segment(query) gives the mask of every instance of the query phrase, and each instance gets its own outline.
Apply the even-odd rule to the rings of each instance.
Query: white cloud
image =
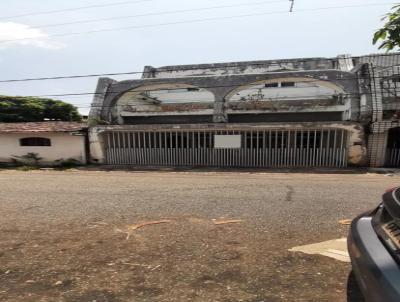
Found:
[[[40,48],[51,49],[57,49],[64,48],[65,44],[57,42],[51,40],[47,34],[39,29],[33,28],[28,25],[12,22],[0,22],[0,48],[7,48],[13,46],[31,46]]]

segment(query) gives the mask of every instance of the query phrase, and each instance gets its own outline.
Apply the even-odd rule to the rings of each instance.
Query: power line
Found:
[[[197,67],[193,66],[194,67],[179,68],[178,70],[175,68],[171,68],[161,69],[160,72],[182,71],[199,70],[217,69],[226,68],[264,66],[262,67],[274,66],[282,64],[289,63],[308,62],[313,59],[317,60],[321,59],[322,60],[335,61],[340,58],[310,58],[306,59],[268,60],[272,62],[248,63],[216,63],[222,65],[218,66],[214,66],[200,67],[202,65],[209,65],[207,64],[201,64]],[[153,71],[132,71],[128,72],[124,72],[104,73],[92,74],[76,75],[58,76],[44,77],[32,78],[14,79],[0,80],[0,83],[25,82],[32,81],[55,80],[67,79],[88,78],[94,77],[113,76],[129,75],[140,74],[152,74]],[[370,58],[381,57],[399,55],[400,57],[400,53],[383,53],[381,54],[376,54],[360,56],[350,56],[345,58],[354,59]],[[145,78],[146,80],[151,79],[157,79],[155,78]],[[157,67],[155,71],[157,73]],[[228,75],[234,75],[233,73]],[[242,73],[237,75],[243,75]]]
[[[210,10],[227,8],[244,7],[257,5],[279,3],[283,3],[283,1],[282,0],[278,1],[265,1],[240,4],[230,5],[226,5],[207,7],[192,9],[175,10],[171,11],[155,12],[141,14],[131,15],[112,17],[92,19],[83,20],[70,22],[48,24],[29,27],[32,28],[43,28],[56,27],[68,25],[85,24],[89,23],[93,23],[105,21],[118,20],[134,18],[141,17],[153,16],[174,14],[181,13],[193,12]]]
[[[80,108],[111,108],[124,107],[128,105],[120,105],[114,104],[116,105],[92,105],[80,106],[74,105],[75,107]],[[306,95],[298,97],[299,98],[309,99],[312,98],[316,99],[320,98],[331,97],[335,95],[329,94],[315,94],[313,95]],[[295,97],[287,96],[285,97],[267,97],[264,99],[273,101],[276,100],[283,100],[292,99]],[[341,94],[341,96],[346,97],[358,96],[361,94],[359,93],[343,93],[345,94]],[[368,95],[373,95],[376,93],[372,92],[363,93],[363,94]],[[193,101],[188,101],[186,102],[181,102],[184,103],[193,103]],[[203,102],[206,103],[215,103],[214,101],[210,101],[208,102]],[[236,100],[232,102],[240,102],[240,100]],[[230,101],[225,101],[228,102]]]
[[[103,93],[89,92],[83,92],[79,93],[52,94],[40,95],[35,95],[23,96],[26,97],[34,97],[41,98],[46,97],[79,96],[84,96],[103,95]],[[358,92],[354,93],[322,94],[304,95],[300,96],[305,99],[310,98],[314,98],[330,96],[340,96],[344,97],[349,96],[359,96],[362,94],[370,95],[374,95],[375,92]],[[148,89],[135,89],[134,91],[130,90],[123,92],[123,93],[130,92],[142,92],[165,91],[169,91],[174,90],[177,94],[176,90],[188,88],[187,87],[183,87],[181,88],[167,88],[150,90]],[[250,83],[245,83],[241,85],[220,85],[197,87],[192,88],[218,88],[220,87],[239,88],[244,85],[248,85]],[[88,104],[84,106],[80,106],[73,104],[78,108],[94,108],[99,107],[103,108],[112,107],[124,106],[125,105],[103,106],[105,105],[96,106]],[[266,98],[271,100],[278,99],[289,99],[294,98],[289,96],[287,97],[272,97]],[[311,80],[309,81],[296,81],[296,83],[312,83],[320,80]],[[107,95],[113,94],[117,95],[122,93],[121,92],[116,92],[110,91],[105,93]],[[263,88],[246,88],[242,90],[259,90]],[[391,90],[396,92],[398,89],[400,93],[400,88],[391,88]],[[309,87],[296,87],[296,89],[301,88],[311,88]],[[182,91],[183,94],[187,91]],[[21,97],[20,95],[15,97]],[[231,90],[234,91],[235,89]]]
[[[78,108],[104,108],[123,107],[127,105],[86,105],[84,106],[71,104]],[[306,99],[313,98],[319,98],[330,97],[335,96],[332,94],[315,94],[311,95],[303,95],[299,97]],[[276,100],[293,99],[293,97],[289,96],[285,96],[287,97],[271,97],[265,98],[271,100]],[[339,94],[344,97],[358,96],[362,93],[342,93],[344,94]],[[366,92],[361,94],[369,95],[373,95],[376,93],[372,92]],[[36,96],[26,96],[29,97],[38,97]],[[189,101],[185,103],[189,103],[194,101]],[[207,103],[215,103],[213,102],[204,102]]]
[[[97,8],[116,6],[122,5],[131,4],[141,3],[155,1],[153,0],[142,0],[138,1],[125,1],[109,3],[92,5],[76,7],[63,9],[53,10],[47,11],[43,11],[27,13],[16,15],[6,16],[0,17],[0,20],[3,20],[15,18],[25,17],[29,16],[46,15],[64,12],[83,10]]]
[[[180,89],[195,88],[199,89],[222,88],[233,88],[233,90],[241,87],[245,85],[261,85],[264,83],[252,83],[245,83],[233,85],[220,85],[200,86],[186,87],[176,88],[178,87],[170,88],[152,89],[146,88],[148,89],[142,89],[132,88],[124,92],[144,92],[167,91],[175,91]],[[92,92],[82,92],[72,93],[56,94],[34,95],[29,95],[25,97],[50,97],[73,96],[78,96],[112,94],[121,94],[121,92],[108,91],[104,93]],[[296,81],[294,82],[298,83],[310,83],[323,82],[328,80],[310,78],[310,80]],[[347,78],[334,78],[329,80],[335,80],[333,79],[345,81],[355,79],[363,79],[360,77],[351,77]],[[258,90],[261,88],[246,88],[246,90]],[[153,84],[159,84],[158,82]],[[379,76],[375,78],[380,78]],[[191,84],[186,84],[189,86]],[[344,93],[340,95],[345,95]]]
[[[29,95],[24,97],[35,97],[39,98],[48,97],[79,96],[86,96],[103,95],[103,94],[104,93],[89,92],[79,92],[75,93],[54,94],[34,95]],[[170,91],[177,90],[180,88],[169,88],[150,90],[149,89],[143,90],[137,90],[131,91],[135,88],[132,88],[132,90],[125,91],[124,93],[129,92],[145,92],[166,91]],[[197,87],[193,87],[196,88],[202,89],[216,88],[220,88],[224,87],[229,88],[229,87],[233,88],[235,87],[239,88],[241,86],[233,86],[229,85],[231,86],[219,86]],[[110,91],[105,93],[104,94],[108,95],[113,94],[118,95],[116,94],[121,94],[121,92],[114,92]],[[245,90],[259,90],[259,88],[249,88]],[[314,81],[309,81],[311,82],[306,82],[309,83]]]
[[[85,10],[88,9],[99,8],[117,6],[131,4],[141,3],[146,2],[151,2],[155,0],[141,0],[139,1],[127,1],[108,3],[92,5],[77,7],[62,9],[46,11],[33,12],[16,15],[6,16],[0,16],[0,20],[4,20],[8,19],[24,17],[29,16],[46,15],[59,13],[71,11]],[[280,2],[282,3],[286,0],[283,0],[279,1],[272,1],[268,3],[276,3]],[[44,27],[48,27],[46,25],[44,26],[39,26],[34,28]],[[64,24],[59,24],[62,25],[66,25],[71,23],[66,23]],[[293,0],[288,0],[291,1],[295,1]],[[229,7],[231,6],[226,6]]]
[[[249,14],[238,15],[232,16],[218,17],[189,20],[163,23],[143,25],[122,27],[94,30],[77,32],[73,32],[57,34],[47,35],[47,37],[58,37],[73,36],[87,34],[91,34],[105,32],[109,32],[129,30],[136,29],[149,28],[172,25],[185,24],[202,22],[220,20],[226,20],[240,18],[260,16],[266,15],[281,14],[287,14],[289,11],[277,11],[273,12],[268,12]],[[324,7],[308,9],[296,10],[296,12],[302,12],[337,9],[348,8],[368,7],[375,6],[392,5],[396,3],[390,2],[385,3],[373,3],[358,5],[339,6],[333,7]],[[22,38],[18,39],[13,39],[0,41],[0,44],[4,44],[12,42],[31,40],[36,38]],[[149,1],[151,0],[144,0]]]
[[[200,86],[175,88],[150,89],[149,88],[145,89],[141,89],[133,88],[124,92],[125,93],[130,91],[133,92],[145,92],[168,91],[175,91],[180,89],[193,88],[201,89],[220,88],[233,88],[233,90],[245,85],[250,85],[252,84],[257,85],[256,83],[242,83],[244,84],[230,85],[222,85]],[[35,97],[39,98],[50,97],[60,97],[83,96],[90,96],[108,94],[121,94],[121,92],[106,91],[106,93],[88,92],[67,93],[61,94],[30,95],[24,97]],[[294,82],[299,83],[307,83],[307,84],[319,82],[329,81],[324,79],[318,79],[310,78],[310,80],[296,81]],[[349,77],[345,78],[339,77],[341,78],[332,78],[328,80],[340,80],[343,81],[364,79],[361,77]],[[260,90],[260,88],[246,88],[246,90]],[[368,77],[369,79],[378,78],[383,78],[381,77]],[[358,95],[361,93],[357,93],[354,95]],[[187,91],[182,91],[183,94]],[[258,84],[258,85],[262,85],[262,83]],[[296,87],[297,89],[302,87]],[[309,87],[303,87],[305,88],[311,88]],[[339,94],[342,95],[347,95],[345,94]],[[268,80],[273,80],[272,78]],[[153,83],[149,83],[150,85]]]

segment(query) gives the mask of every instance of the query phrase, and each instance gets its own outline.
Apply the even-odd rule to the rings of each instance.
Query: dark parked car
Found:
[[[382,203],[375,209],[359,216],[352,222],[348,238],[348,248],[351,260],[353,270],[350,276],[348,288],[351,285],[353,276],[357,282],[358,286],[366,301],[400,302],[400,197],[400,187],[391,189],[387,190],[382,199]],[[348,289],[349,296],[352,296],[353,289]]]

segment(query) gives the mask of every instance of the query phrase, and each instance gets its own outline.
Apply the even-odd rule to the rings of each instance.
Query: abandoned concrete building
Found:
[[[399,100],[396,92],[400,82],[400,53],[352,57],[344,54],[333,58],[315,58],[171,66],[157,68],[145,66],[141,79],[118,81],[108,78],[99,78],[89,117],[91,125],[89,135],[92,162],[114,165],[250,167],[299,167],[400,166]]]

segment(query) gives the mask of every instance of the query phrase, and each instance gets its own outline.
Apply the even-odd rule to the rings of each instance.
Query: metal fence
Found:
[[[386,145],[386,147],[385,166],[390,167],[400,167],[400,127],[395,127],[388,130]]]
[[[388,167],[400,167],[400,149],[395,148],[391,148],[386,150],[386,164],[384,164]]]
[[[347,139],[347,131],[340,129],[330,129],[326,130],[255,130],[250,131],[240,130],[200,130],[192,131],[188,130],[148,131],[113,131],[104,133],[104,144],[107,163],[111,165],[164,166],[202,166],[225,167],[347,167],[347,159],[346,145]],[[240,136],[240,145],[236,148],[215,148],[215,135]]]

